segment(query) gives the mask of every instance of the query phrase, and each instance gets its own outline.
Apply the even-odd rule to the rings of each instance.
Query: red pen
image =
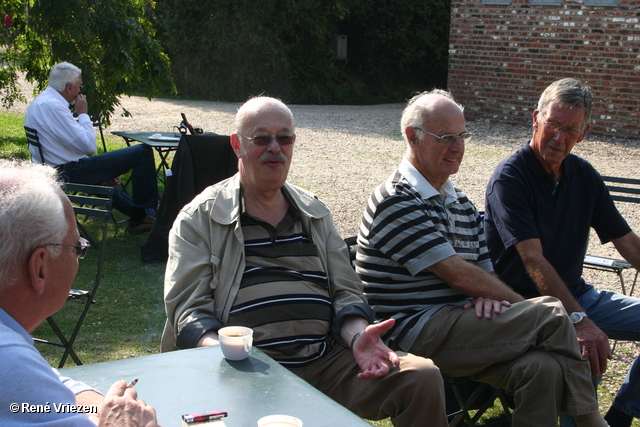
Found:
[[[197,423],[207,421],[220,419],[228,416],[227,411],[208,411],[206,412],[194,413],[182,415],[182,418],[185,423]]]

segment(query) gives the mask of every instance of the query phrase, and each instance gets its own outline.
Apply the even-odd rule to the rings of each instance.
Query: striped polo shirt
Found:
[[[299,213],[290,201],[290,208],[282,221],[274,228],[271,224],[251,216],[243,210],[241,224],[245,242],[245,268],[239,291],[229,314],[228,325],[240,325],[252,328],[254,332],[254,345],[283,365],[290,367],[303,366],[325,355],[332,349],[330,340],[332,312],[328,277],[319,258],[317,246],[310,241],[299,219]]]
[[[356,260],[356,270],[364,284],[365,294],[379,319],[396,317],[396,326],[385,338],[390,339],[405,351],[413,344],[417,334],[432,314],[446,304],[464,305],[470,297],[451,287],[438,276],[426,269],[438,262],[455,255],[489,272],[493,270],[484,238],[482,221],[478,211],[465,195],[448,180],[439,193],[405,158],[397,171],[372,192],[362,218],[358,239],[358,250]]]

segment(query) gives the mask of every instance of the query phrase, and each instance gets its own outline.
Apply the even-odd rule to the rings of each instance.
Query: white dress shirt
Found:
[[[25,115],[24,125],[37,130],[40,143],[41,143],[46,163],[51,166],[56,166],[76,161],[91,154],[95,153],[97,149],[95,132],[89,114],[80,114],[76,120],[69,108],[69,104],[60,93],[51,87],[47,87],[44,91],[37,96],[30,104]],[[37,148],[30,145],[32,160],[37,163],[41,163],[40,155]]]

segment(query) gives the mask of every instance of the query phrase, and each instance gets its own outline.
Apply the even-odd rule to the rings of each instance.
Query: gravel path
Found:
[[[297,141],[289,177],[289,181],[315,192],[333,211],[335,222],[344,237],[356,234],[363,208],[371,190],[395,170],[406,149],[399,130],[399,123],[404,104],[386,104],[373,106],[289,105],[295,117]],[[185,113],[192,126],[203,128],[205,132],[229,134],[234,132],[234,115],[240,104],[234,103],[156,99],[150,100],[139,97],[123,97],[107,131],[143,131],[170,132],[181,122],[180,113]],[[466,147],[465,156],[460,172],[451,178],[455,184],[463,189],[480,210],[484,210],[484,192],[486,184],[497,164],[518,149],[531,136],[530,122],[517,126],[494,124],[484,121],[473,121],[466,125],[475,136]],[[590,136],[574,148],[573,152],[588,160],[604,175],[610,175],[639,178],[640,142]],[[603,382],[600,393],[615,393],[630,363],[640,351],[635,343],[619,343],[616,355]],[[585,278],[600,287],[620,291],[616,275],[585,270]],[[621,203],[619,208],[634,230],[640,233],[640,217],[637,206]],[[616,257],[617,253],[611,244],[602,246],[592,237],[589,253]],[[13,111],[24,112],[26,105],[21,104],[14,107]],[[120,115],[125,109],[131,116]]]

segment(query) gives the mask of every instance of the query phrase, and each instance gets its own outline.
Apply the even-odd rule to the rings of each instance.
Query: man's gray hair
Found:
[[[542,94],[538,103],[537,110],[544,115],[547,107],[550,103],[558,103],[562,106],[573,108],[583,108],[585,112],[585,124],[589,123],[592,109],[592,95],[589,87],[578,80],[573,78],[565,78],[556,81],[549,85]]]
[[[463,107],[455,101],[451,93],[448,91],[440,89],[433,89],[433,90],[420,93],[412,97],[408,102],[403,112],[400,125],[402,134],[405,142],[409,142],[406,135],[405,130],[409,126],[414,127],[418,127],[423,129],[427,126],[429,118],[433,109],[433,95],[439,95],[450,99],[459,107],[461,111],[465,111]]]
[[[32,252],[37,246],[47,243],[60,243],[70,228],[64,213],[63,197],[55,169],[27,161],[20,161],[0,159],[0,234],[2,241],[0,248],[0,291],[16,282],[18,273],[24,266]],[[60,248],[55,246],[47,246],[54,257],[60,255]]]
[[[62,62],[55,65],[50,72],[48,85],[57,91],[63,91],[65,88],[67,83],[75,83],[81,75],[82,73],[81,69],[70,63],[66,62]]]

